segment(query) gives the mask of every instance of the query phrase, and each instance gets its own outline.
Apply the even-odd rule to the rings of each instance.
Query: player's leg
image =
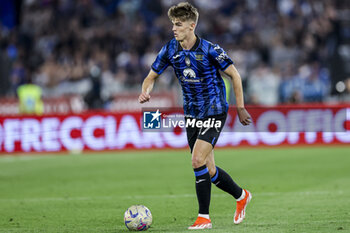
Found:
[[[211,192],[211,180],[208,169],[206,165],[207,158],[210,153],[212,149],[212,145],[205,141],[198,139],[195,143],[192,153],[192,167],[193,167],[196,179],[196,184],[195,184],[198,203],[199,205],[198,217],[196,221],[193,225],[188,228],[190,229],[204,229],[212,227],[211,222],[209,216],[209,211]]]
[[[240,186],[235,183],[229,174],[227,174],[224,170],[219,167],[215,166],[214,154],[214,150],[212,150],[208,157],[207,162],[207,167],[208,167],[211,178],[212,183],[214,183],[217,187],[230,194],[236,199],[238,199],[241,197],[243,190]]]
[[[211,178],[215,176],[216,172],[216,169],[214,157],[214,151],[213,148],[207,158],[206,164],[209,171],[210,176]]]
[[[252,197],[251,193],[248,191],[243,189],[238,185],[234,182],[230,175],[225,172],[224,170],[219,167],[215,166],[214,153],[213,149],[209,155],[208,155],[206,164],[210,174],[211,180],[217,187],[226,192],[230,194],[235,198],[237,202],[234,217],[234,224],[238,224],[242,222],[245,216],[245,210]]]
[[[207,158],[207,162],[206,164],[208,168],[212,183],[214,183],[217,187],[230,194],[236,199],[240,199],[241,198],[243,193],[243,189],[238,185],[234,182],[230,175],[225,172],[224,170],[219,167],[215,166],[214,154],[214,150],[213,149]]]
[[[211,188],[211,177],[209,173],[212,173],[216,170],[215,165],[214,158],[212,155],[212,151],[215,145],[226,120],[226,113],[221,115],[213,116],[204,120],[215,121],[215,127],[206,126],[201,127],[196,133],[197,139],[193,148],[192,155],[192,165],[194,169],[196,177],[196,189],[199,206],[199,217],[209,219],[209,211]],[[217,123],[222,123],[218,127]],[[206,166],[209,165],[209,167]]]

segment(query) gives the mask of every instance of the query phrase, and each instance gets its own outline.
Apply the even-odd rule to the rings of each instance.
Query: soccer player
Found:
[[[248,191],[238,186],[224,170],[215,165],[213,150],[226,120],[228,105],[226,98],[224,82],[219,72],[220,69],[231,78],[236,99],[238,116],[241,123],[245,125],[251,124],[251,118],[244,106],[243,94],[241,78],[232,61],[221,47],[197,36],[195,30],[199,15],[197,9],[189,3],[183,2],[171,7],[168,11],[168,15],[173,24],[172,30],[175,37],[162,48],[158,55],[142,85],[142,92],[139,97],[139,102],[144,103],[150,100],[150,93],[158,76],[170,65],[174,68],[175,73],[182,87],[184,104],[183,104],[186,121],[200,121],[201,124],[197,124],[186,127],[188,143],[192,154],[192,166],[196,177],[195,185],[199,208],[198,219],[187,229],[201,229],[212,228],[209,211],[211,192],[211,182],[224,191],[232,195],[237,201],[234,217],[234,223],[238,224],[242,222],[245,216],[245,209],[252,196]],[[203,123],[207,120],[215,121],[215,128]]]

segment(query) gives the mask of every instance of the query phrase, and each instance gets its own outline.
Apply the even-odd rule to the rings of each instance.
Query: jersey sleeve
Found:
[[[155,61],[154,62],[151,67],[153,71],[160,75],[169,65],[169,60],[167,56],[168,52],[166,44],[160,51],[157,56]]]
[[[222,71],[226,70],[226,69],[229,65],[233,64],[233,62],[229,56],[227,54],[219,45],[215,44],[211,44],[209,48],[209,55],[212,59],[216,66],[218,66]]]

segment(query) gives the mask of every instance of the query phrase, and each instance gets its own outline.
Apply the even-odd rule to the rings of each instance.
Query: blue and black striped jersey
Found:
[[[182,87],[184,104],[183,105],[185,115],[199,119],[202,119],[206,117],[225,113],[228,109],[228,105],[226,101],[226,95],[224,82],[218,70],[225,70],[229,65],[233,64],[232,60],[228,57],[225,51],[218,45],[197,37],[196,43],[191,50],[183,50],[179,42],[173,39],[162,48],[152,66],[152,70],[159,74],[161,74],[170,64],[174,69],[175,73]]]

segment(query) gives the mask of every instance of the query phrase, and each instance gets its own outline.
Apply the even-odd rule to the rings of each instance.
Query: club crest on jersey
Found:
[[[191,65],[190,59],[187,55],[185,58],[185,62],[188,67]]]
[[[191,69],[191,68],[187,68],[183,70],[183,73],[184,77],[189,78],[196,78],[196,74],[195,74],[194,70]]]

